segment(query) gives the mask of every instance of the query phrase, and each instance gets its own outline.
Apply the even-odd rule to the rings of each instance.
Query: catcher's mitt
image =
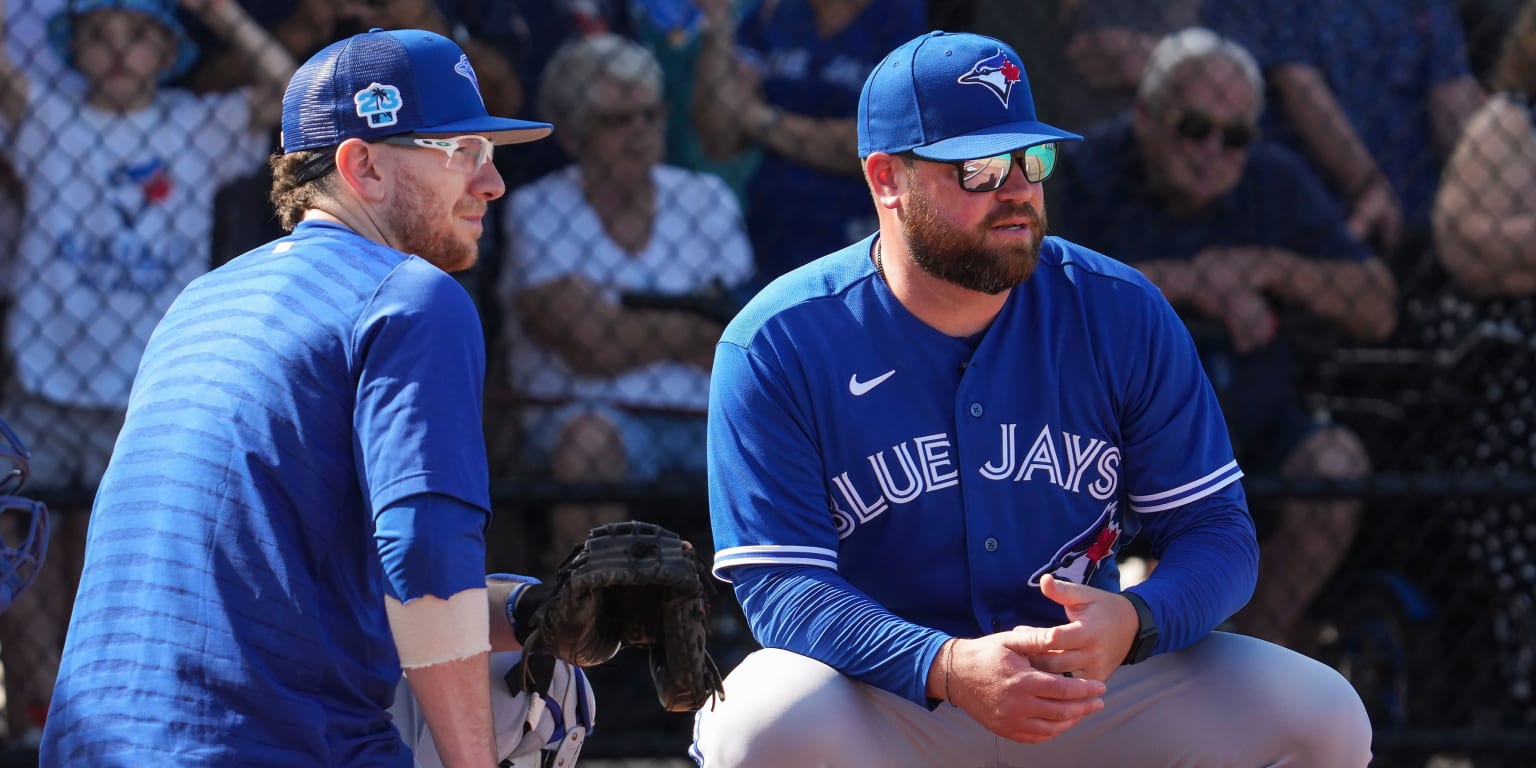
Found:
[[[647,646],[653,679],[662,706],[669,711],[697,711],[713,695],[725,697],[720,672],[707,651],[708,599],[713,592],[707,568],[676,534],[655,524],[623,521],[592,529],[587,540],[573,549],[549,584],[529,588],[529,595],[516,605],[517,632],[523,641],[525,658],[537,654],[552,655],[583,667],[603,664],[625,646]],[[525,685],[532,685],[533,674],[524,674]]]

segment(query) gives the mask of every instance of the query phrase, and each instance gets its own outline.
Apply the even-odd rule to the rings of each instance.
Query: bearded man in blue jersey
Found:
[[[1156,287],[1125,264],[1046,234],[1043,185],[1056,163],[1056,143],[1081,138],[1038,121],[1018,54],[993,37],[935,32],[910,41],[887,56],[866,80],[858,108],[859,155],[880,219],[879,232],[770,283],[729,325],[718,347],[712,375],[708,450],[716,574],[732,582],[761,649],[727,677],[728,698],[700,711],[693,754],[702,766],[1102,766],[1367,765],[1371,728],[1359,698],[1339,674],[1309,658],[1255,638],[1211,631],[1249,599],[1256,579],[1257,546],[1224,420],[1186,329]],[[1136,537],[1145,537],[1159,564],[1147,580],[1123,592],[1114,555]]]

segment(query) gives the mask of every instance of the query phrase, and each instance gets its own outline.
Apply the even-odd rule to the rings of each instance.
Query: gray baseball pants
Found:
[[[1191,647],[1119,669],[1109,679],[1103,709],[1056,738],[1041,744],[1023,744],[995,736],[959,709],[946,703],[931,711],[888,692],[856,681],[813,659],[770,648],[750,654],[725,680],[727,698],[698,712],[692,756],[703,768],[962,768],[1111,767],[1244,768],[1266,766],[1349,768],[1364,767],[1370,762],[1371,727],[1360,699],[1346,680],[1329,667],[1288,649],[1246,636],[1216,632]]]

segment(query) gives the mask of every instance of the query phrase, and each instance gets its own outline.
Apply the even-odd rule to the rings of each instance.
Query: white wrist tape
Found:
[[[490,650],[487,589],[475,588],[462,591],[445,600],[429,595],[404,603],[392,597],[385,597],[386,612],[402,666],[406,670],[467,658]]]

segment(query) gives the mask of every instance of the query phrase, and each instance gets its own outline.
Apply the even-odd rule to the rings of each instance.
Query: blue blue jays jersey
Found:
[[[1185,327],[1160,294],[1139,272],[1106,257],[1054,237],[1045,239],[1036,273],[1012,293],[988,330],[974,338],[947,337],[914,317],[897,301],[870,265],[870,238],[791,273],[761,292],[727,328],[715,356],[708,447],[716,574],[729,580],[742,567],[825,568],[904,621],[961,637],[1020,626],[1061,624],[1065,613],[1038,590],[1043,574],[1118,592],[1115,555],[1132,537],[1145,533],[1155,549],[1172,546],[1180,534],[1204,527],[1219,544],[1221,565],[1210,606],[1190,608],[1182,595],[1144,596],[1162,610],[1163,650],[1190,644],[1246,601],[1255,573],[1253,534],[1224,422]],[[755,617],[761,624],[782,621],[767,609]],[[790,648],[826,660],[815,648]]]
[[[292,233],[193,281],[172,305],[150,340],[134,385],[126,420],[93,510],[84,567],[42,747],[43,765],[317,765],[410,767],[412,761],[387,713],[401,672],[383,603],[392,583],[425,584],[440,597],[483,584],[483,539],[477,557],[442,556],[434,563],[389,554],[379,532],[407,527],[393,518],[442,497],[440,508],[466,512],[434,519],[434,542],[483,536],[489,501],[480,407],[484,373],[484,342],[473,303],[457,281],[425,261],[375,243],[337,225],[306,221]]]

